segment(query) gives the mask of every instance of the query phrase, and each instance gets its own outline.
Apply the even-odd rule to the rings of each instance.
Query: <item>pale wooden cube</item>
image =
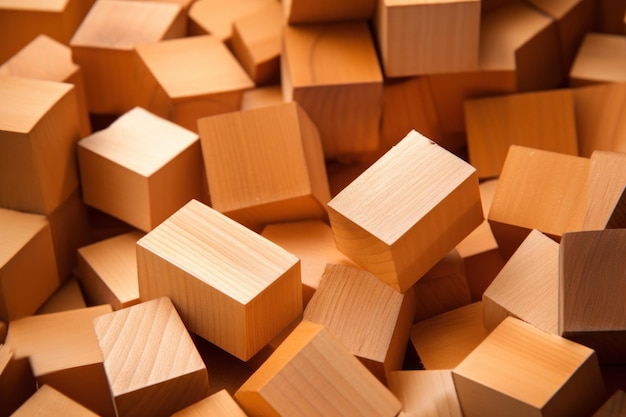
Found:
[[[172,417],[199,417],[211,415],[227,417],[245,417],[247,416],[226,390],[222,389],[214,394],[184,409],[173,414]]]
[[[199,137],[194,133],[138,107],[123,115],[107,128],[82,139],[78,145],[78,155],[83,193],[85,203],[128,223],[141,230],[148,232],[193,198],[201,198],[203,193],[202,182],[202,160]]]
[[[483,219],[476,171],[473,167],[412,130],[399,144],[389,151],[329,202],[329,218],[338,248],[354,261],[400,292],[405,292],[474,229],[479,226]]]
[[[55,416],[78,417],[97,417],[98,415],[85,407],[64,395],[60,392],[48,385],[43,385],[11,416],[14,417],[38,417]]]
[[[265,346],[302,312],[302,295],[299,260],[273,243],[200,202],[193,200],[179,210],[138,242],[137,256],[140,298],[144,300],[165,296],[172,300],[188,329],[242,360],[247,361]]]
[[[11,415],[16,410],[36,391],[37,385],[29,361],[27,357],[16,359],[13,350],[10,346],[4,345],[2,340],[0,340],[0,415],[5,416]]]
[[[46,301],[38,310],[36,314],[47,314],[60,312],[77,309],[86,308],[87,306],[77,279],[71,278],[63,283]]]
[[[282,3],[287,23],[292,25],[354,20],[367,20],[373,17],[376,5],[376,0],[348,0],[337,2],[330,0],[320,0],[313,2],[305,0],[284,0]]]
[[[626,36],[622,35],[599,33],[587,33],[584,38],[569,73],[569,82],[571,86],[581,86],[595,83],[618,82],[626,81]]]
[[[609,228],[621,228],[626,227],[623,223],[619,224],[611,223],[616,220],[615,215],[620,216],[620,209],[624,210],[624,190],[626,186],[626,153],[594,151],[591,156],[590,161],[589,182],[587,198],[587,205],[582,227],[583,230],[595,230]]]
[[[416,370],[414,371],[395,371],[388,374],[388,385],[390,390],[400,401],[403,405],[403,411],[406,417],[411,416],[463,417],[450,370]]]

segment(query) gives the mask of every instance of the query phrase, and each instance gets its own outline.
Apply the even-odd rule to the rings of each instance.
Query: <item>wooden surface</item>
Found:
[[[47,314],[60,312],[77,309],[86,308],[87,306],[77,279],[71,278],[66,280],[46,301],[37,311],[37,314]]]
[[[322,0],[314,2],[310,2],[306,0],[284,0],[282,3],[287,24],[291,25],[354,20],[366,20],[371,18],[374,14],[376,3],[374,0],[348,0],[340,2],[336,2],[329,0]]]
[[[593,414],[593,417],[626,417],[626,395],[623,390],[619,390],[613,394],[596,413]]]
[[[200,417],[209,415],[213,415],[227,417],[245,417],[247,416],[226,390],[222,390],[184,409],[173,414],[172,417]]]
[[[75,417],[95,417],[98,415],[64,395],[48,385],[43,385],[11,416],[16,417],[43,417],[56,415],[60,416]]]
[[[16,359],[12,347],[2,344],[0,342],[0,415],[4,416],[8,416],[12,413],[36,391],[37,387],[28,358]]]
[[[250,89],[245,91],[243,94],[241,105],[241,110],[247,110],[256,108],[282,104],[283,102],[282,90],[280,85],[270,85],[272,86],[267,86]]]
[[[610,225],[613,218],[613,223],[619,227],[626,227],[620,225],[619,219],[620,213],[619,209],[620,203],[623,197],[624,187],[626,187],[626,154],[614,152],[593,151],[590,161],[589,182],[587,194],[587,206],[582,226],[582,230],[594,230],[608,228],[617,228]],[[618,211],[615,213],[616,207]]]
[[[450,370],[418,370],[416,371],[396,371],[388,373],[388,384],[391,391],[400,401],[403,405],[403,416],[408,417],[463,417]]]
[[[623,70],[626,65],[626,51],[623,46],[626,38],[623,34],[619,35],[598,33],[587,33],[584,38],[569,73],[569,83],[573,86],[580,86],[598,83],[626,81],[626,76]]]

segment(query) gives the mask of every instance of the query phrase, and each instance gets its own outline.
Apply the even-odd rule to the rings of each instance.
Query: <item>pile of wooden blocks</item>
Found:
[[[48,0],[0,0],[0,416],[284,416],[609,417],[626,415],[626,0]]]

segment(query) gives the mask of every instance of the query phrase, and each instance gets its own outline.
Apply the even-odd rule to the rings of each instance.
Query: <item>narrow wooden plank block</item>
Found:
[[[340,2],[335,2],[331,0],[322,0],[314,2],[310,2],[306,0],[284,0],[282,3],[286,20],[289,25],[342,21],[353,20],[367,20],[373,17],[376,5],[376,0],[348,0]]]
[[[48,385],[43,385],[11,416],[14,417],[38,417],[55,416],[78,417],[97,417],[98,415],[64,395],[60,392]]]
[[[615,210],[623,196],[624,190],[626,186],[626,154],[622,153],[612,152],[594,151],[590,159],[589,184],[587,194],[587,206],[582,227],[583,230],[593,230],[617,227],[611,227],[611,222],[612,218],[615,225],[619,226],[619,222],[615,223],[618,219],[614,217]],[[619,210],[617,214],[619,217]]]
[[[377,161],[328,203],[330,223],[339,249],[357,263],[400,292],[405,292],[476,227],[483,221],[476,171],[473,167],[416,132],[412,130],[402,141]]]
[[[72,277],[64,282],[46,301],[37,311],[37,314],[47,314],[60,312],[77,309],[86,308],[87,306],[77,279]]]
[[[165,296],[172,300],[188,329],[242,360],[248,360],[275,337],[302,312],[302,295],[299,260],[273,243],[194,199],[139,241],[137,253],[140,298],[144,300]]]
[[[626,81],[626,50],[623,43],[626,42],[626,36],[622,35],[599,33],[587,33],[584,38],[569,73],[569,82],[571,86],[582,86],[596,83],[615,82],[621,82]]]
[[[450,370],[418,370],[416,371],[396,371],[388,373],[388,386],[392,393],[399,399],[403,406],[403,416],[408,417],[412,416],[433,417],[463,417]]]
[[[593,414],[593,417],[626,417],[626,394],[623,390],[618,390],[608,399],[600,409]]]
[[[509,316],[464,360],[453,371],[454,382],[464,417],[519,416],[585,416],[594,411],[604,399],[604,386],[595,352],[589,348],[537,329],[533,326]]]
[[[37,390],[37,385],[28,358],[16,359],[13,349],[9,346],[0,343],[0,415],[5,416],[11,415]]]
[[[396,416],[401,409],[401,405],[391,392],[367,370],[332,334],[321,325],[303,321],[265,362],[241,387],[235,394],[235,399],[250,416],[289,416],[326,415],[342,416],[357,415]]]
[[[226,390],[224,389],[212,395],[172,415],[172,417],[201,417],[211,415],[226,417],[245,417],[247,416]]]

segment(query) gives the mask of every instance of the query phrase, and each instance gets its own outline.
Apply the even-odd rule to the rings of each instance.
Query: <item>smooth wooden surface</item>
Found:
[[[60,312],[77,309],[86,308],[87,306],[77,279],[72,277],[64,282],[46,301],[37,311],[37,314],[47,314]]]
[[[348,0],[340,2],[336,2],[329,0],[322,0],[314,2],[310,2],[306,0],[284,0],[282,3],[287,24],[291,25],[354,20],[367,20],[373,17],[376,4],[375,0]]]
[[[587,33],[584,38],[569,73],[569,83],[573,86],[582,86],[596,83],[617,82],[621,82],[626,81],[626,76],[623,69],[626,67],[626,51],[624,47],[624,42],[626,42],[626,36],[622,35],[595,33]]]
[[[0,370],[0,415],[4,416],[8,416],[12,413],[36,391],[37,387],[28,358],[15,359],[13,350],[10,346],[4,345],[2,340],[0,340]]]
[[[593,414],[593,417],[626,417],[626,395],[623,390],[619,390],[613,394],[596,413]]]
[[[201,417],[209,415],[213,415],[225,417],[245,417],[247,416],[226,390],[224,389],[188,407],[173,414],[172,417]]]
[[[392,393],[399,399],[403,406],[403,416],[408,417],[463,417],[450,370],[418,370],[416,371],[396,371],[388,373],[388,386]]]
[[[626,185],[626,154],[622,153],[612,152],[594,151],[590,159],[589,183],[587,194],[587,206],[582,226],[582,230],[595,230],[607,228],[616,228],[611,226],[611,221],[619,223],[619,215],[620,205]],[[616,214],[616,207],[618,211]]]
[[[267,86],[250,89],[245,91],[243,94],[241,105],[241,110],[245,110],[281,104],[284,102],[283,99],[282,90],[280,85],[270,85],[272,86]]]
[[[64,395],[48,385],[43,385],[17,410],[11,415],[14,417],[39,417],[56,416],[79,417],[95,417],[98,415]]]

